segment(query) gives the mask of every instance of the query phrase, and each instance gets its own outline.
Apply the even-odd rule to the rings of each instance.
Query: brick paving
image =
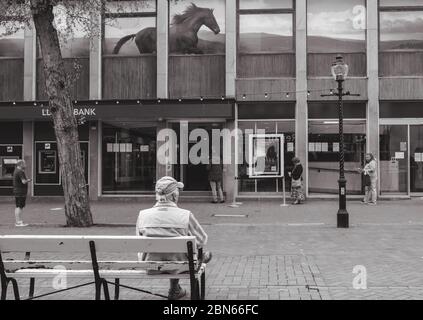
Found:
[[[423,214],[421,210],[422,199],[387,201],[375,207],[362,205],[357,202],[350,202],[348,207],[351,215],[351,229],[336,229],[337,201],[310,201],[305,205],[281,208],[278,201],[263,201],[246,202],[239,208],[234,209],[221,205],[186,203],[181,205],[193,211],[209,234],[209,247],[215,254],[207,269],[207,299],[233,299],[266,300],[271,299],[294,300],[367,299],[423,299]],[[92,207],[95,220],[98,225],[89,229],[64,228],[63,210],[49,210],[62,207],[61,202],[28,204],[27,220],[32,226],[19,230],[13,226],[13,211],[9,203],[0,203],[0,234],[134,234],[134,222],[139,209],[147,207],[149,203],[125,202],[93,202]],[[45,299],[93,299],[94,287],[90,286],[52,296]],[[168,281],[130,281],[131,285],[163,294],[167,293]],[[358,265],[364,266],[367,271],[367,289],[355,290],[352,284],[355,275],[352,268]],[[161,299],[156,297],[122,289],[120,299]],[[40,294],[51,289],[51,278],[37,282],[36,293]],[[213,214],[247,214],[248,218],[216,218]],[[27,293],[29,280],[21,280],[20,285],[22,297]],[[87,279],[73,279],[68,281],[69,286],[82,283]],[[188,289],[188,282],[182,281],[182,285]]]

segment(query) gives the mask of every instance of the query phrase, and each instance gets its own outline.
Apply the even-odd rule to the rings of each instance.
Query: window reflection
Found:
[[[6,25],[0,25],[0,57],[5,57],[24,58],[24,30],[20,29],[16,30],[14,24]]]
[[[339,0],[307,0],[307,18],[308,52],[321,52],[325,53],[334,52],[365,52],[366,42],[365,44],[366,17],[365,0],[337,1]]]
[[[293,45],[293,14],[242,14],[239,18],[239,51],[251,53],[256,52],[291,52],[294,50]]]
[[[335,120],[314,120],[309,122],[308,150],[309,190],[310,193],[317,193],[338,194],[339,167],[339,123]],[[346,120],[344,126],[345,174],[347,182],[347,186],[348,194],[363,194],[364,189],[361,174],[356,170],[362,166],[366,150],[366,128],[365,121],[357,120]]]
[[[225,0],[181,0],[170,2],[169,23],[169,53],[186,54],[225,54]]]
[[[423,49],[423,11],[403,11],[399,12],[380,12],[380,50],[386,50]]]

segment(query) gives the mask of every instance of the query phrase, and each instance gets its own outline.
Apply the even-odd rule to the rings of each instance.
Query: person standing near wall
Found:
[[[298,157],[293,157],[292,160],[294,167],[291,173],[291,196],[293,200],[293,205],[299,204],[302,202],[300,201],[305,201],[305,197],[303,191],[302,178],[303,168]]]
[[[212,150],[212,157],[210,162],[207,166],[208,174],[208,179],[211,187],[213,198],[212,203],[218,203],[218,199],[217,196],[219,195],[220,204],[225,202],[222,188],[223,172],[223,166],[220,160],[220,157],[216,155],[216,151]]]
[[[367,153],[365,157],[365,164],[364,168],[358,170],[364,174],[365,186],[365,195],[362,201],[363,203],[372,205],[376,205],[377,197],[376,185],[377,183],[377,165],[375,157],[371,153]],[[367,179],[367,184],[366,182]]]
[[[29,224],[24,224],[22,218],[23,210],[26,204],[26,198],[28,190],[28,183],[32,180],[26,178],[25,172],[26,164],[24,160],[17,160],[16,167],[13,174],[13,194],[14,192],[16,206],[15,211],[15,221],[16,219],[15,226],[18,227],[24,227]]]

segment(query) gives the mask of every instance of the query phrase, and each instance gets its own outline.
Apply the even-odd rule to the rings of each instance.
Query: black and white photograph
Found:
[[[303,300],[324,302],[423,300],[423,48],[423,0],[0,0],[0,260],[1,300],[71,301],[108,300],[132,300],[159,319],[233,317],[274,319],[270,314],[289,301],[299,313],[312,311]]]

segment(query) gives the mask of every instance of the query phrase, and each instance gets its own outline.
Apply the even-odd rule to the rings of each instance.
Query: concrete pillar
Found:
[[[88,177],[89,181],[89,196],[90,200],[98,200],[98,196],[101,195],[101,181],[100,177],[101,173],[101,127],[101,121],[91,121],[89,127],[89,173]],[[91,48],[90,52],[89,71],[89,96],[90,100],[102,99],[102,69],[101,36],[99,33],[98,37],[90,39],[90,44]],[[96,15],[92,19],[100,19],[102,18]]]
[[[229,143],[226,146],[224,142],[223,147],[224,145],[223,152],[223,160],[226,153],[230,152],[230,164],[224,164],[223,187],[226,194],[226,201],[231,202],[237,194],[237,181],[235,180],[236,174],[236,158],[237,148],[235,136],[232,136]],[[236,126],[235,123],[236,120],[228,120],[227,123],[226,128],[232,132],[234,132]]]
[[[97,121],[91,121],[89,127],[89,171],[88,175],[89,183],[89,196],[90,200],[98,200],[98,196],[101,195],[101,186],[99,177],[101,165],[100,161],[101,157],[101,148],[98,146],[101,145],[101,138],[100,131],[101,122]]]
[[[378,1],[367,0],[367,65],[368,87],[367,121],[367,152],[372,152],[378,159],[379,155],[379,85],[378,62]]]
[[[35,161],[33,164],[33,158],[34,160],[33,153],[34,147],[33,142],[34,144],[33,129],[33,121],[23,121],[23,155],[22,157],[25,161],[27,166],[25,171],[28,178],[32,178],[33,180],[28,186],[28,195],[33,197],[33,185],[35,178],[33,167],[35,166]]]
[[[98,37],[90,39],[89,74],[89,96],[90,100],[101,99],[102,95],[102,58],[101,47],[102,49],[101,43],[102,39],[101,38],[101,34],[99,33]],[[97,19],[101,20],[101,17],[96,15],[91,18],[93,19]],[[101,24],[101,21],[98,22]]]
[[[24,86],[23,99],[29,101],[37,99],[36,98],[36,44],[35,28],[32,24],[31,28],[27,27],[24,31]],[[33,121],[23,121],[23,153],[22,157],[26,162],[27,165],[26,172],[27,177],[34,179],[33,172],[33,166],[36,165],[32,162],[34,158],[33,153],[34,148],[33,125]],[[33,196],[33,182],[31,182],[28,187],[28,195]]]
[[[168,175],[173,175],[166,169],[170,169],[164,164],[160,163],[157,156],[156,157],[156,181],[162,177]],[[167,125],[165,121],[161,121],[157,123],[157,132],[156,137],[160,136],[159,135],[160,130],[164,129],[168,126]],[[167,142],[157,139],[156,144],[156,150],[159,150],[160,147],[166,143]]]
[[[169,95],[168,84],[168,40],[169,14],[168,1],[157,1],[157,51],[156,49],[157,57],[157,98],[167,99]]]
[[[24,91],[23,96],[24,100],[36,100],[36,41],[35,28],[31,22],[32,28],[26,27],[24,31]]]
[[[237,11],[236,5],[237,1],[226,1],[226,22],[225,26],[226,32],[226,43],[225,48],[226,58],[225,67],[226,71],[225,86],[225,91],[226,97],[235,97],[236,85],[236,76],[237,38],[236,28],[237,24]]]
[[[296,114],[295,137],[295,150],[296,156],[300,158],[302,164],[305,169],[305,173],[303,175],[304,183],[308,194],[308,175],[307,152],[308,130],[307,97],[307,19],[306,0],[296,0],[296,41],[295,39],[296,46]]]

